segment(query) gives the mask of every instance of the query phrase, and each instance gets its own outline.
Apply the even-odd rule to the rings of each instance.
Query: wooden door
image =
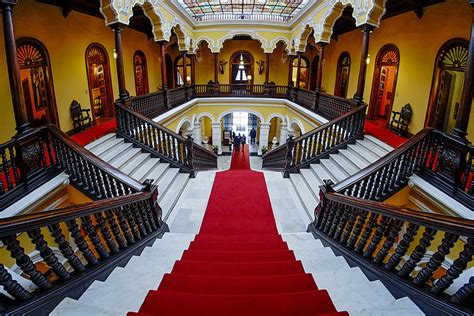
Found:
[[[448,72],[444,70],[440,70],[439,82],[437,99],[433,121],[432,126],[437,129],[443,129],[444,122],[450,94],[450,90],[452,78],[452,75]]]

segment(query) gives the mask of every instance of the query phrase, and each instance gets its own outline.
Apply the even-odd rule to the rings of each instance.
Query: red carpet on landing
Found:
[[[245,152],[234,153],[230,170],[217,173],[200,231],[169,274],[165,274],[158,289],[149,292],[138,313],[130,312],[128,316],[135,315],[240,315],[348,315],[348,312],[337,312],[326,290],[318,290],[312,275],[305,272],[301,262],[296,260],[294,255],[277,231],[263,173],[250,171],[248,149],[246,145]]]
[[[88,144],[94,140],[99,138],[109,133],[115,132],[116,128],[116,119],[115,118],[108,120],[101,123],[75,135],[71,136],[72,139],[76,141],[79,145],[84,146]]]
[[[396,148],[405,143],[408,139],[400,136],[386,128],[385,123],[379,120],[370,120],[366,119],[364,125],[365,133],[370,135],[388,144],[394,148]]]

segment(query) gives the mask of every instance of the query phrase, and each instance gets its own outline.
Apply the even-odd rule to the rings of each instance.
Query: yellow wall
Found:
[[[14,7],[13,14],[15,33],[16,38],[25,37],[33,37],[44,44],[49,53],[60,126],[63,131],[68,131],[72,129],[72,123],[69,111],[70,102],[74,99],[78,100],[84,108],[90,108],[90,104],[85,59],[85,52],[88,45],[93,42],[101,43],[107,49],[111,65],[111,74],[114,99],[118,98],[118,87],[115,61],[113,57],[114,41],[114,34],[112,30],[105,27],[104,20],[72,11],[67,18],[63,17],[61,8],[49,5],[41,4],[31,0],[22,0]],[[127,28],[125,28],[122,34],[125,74],[127,88],[131,95],[135,95],[135,84],[133,70],[133,55],[138,48],[143,51],[147,59],[149,84],[150,92],[155,91],[161,82],[160,70],[158,56],[158,47],[152,39],[148,40],[146,35]],[[2,128],[0,134],[0,143],[11,138],[15,132],[15,125],[8,78],[4,45],[0,46],[0,73],[4,74],[0,79],[0,93],[3,97],[1,106],[0,124]],[[3,44],[3,29],[0,25],[0,39]]]
[[[393,110],[400,110],[404,104],[410,103],[414,111],[412,120],[409,129],[409,133],[416,133],[423,128],[428,104],[436,55],[443,44],[450,39],[459,37],[469,39],[472,19],[472,10],[465,0],[449,0],[447,2],[427,7],[422,19],[418,19],[414,12],[410,12],[391,18],[382,21],[381,26],[371,34],[369,52],[371,60],[367,70],[367,78],[364,95],[366,102],[370,100],[375,61],[378,52],[385,44],[393,44],[397,46],[400,52],[400,64],[394,102]],[[327,46],[323,71],[323,86],[330,94],[334,93],[337,62],[338,58],[342,52],[349,51],[351,58],[351,68],[348,92],[348,97],[352,97],[356,90],[359,70],[362,39],[362,34],[360,30],[356,30],[340,36],[337,41],[333,41]],[[474,111],[471,111],[469,131],[471,141],[474,140]]]

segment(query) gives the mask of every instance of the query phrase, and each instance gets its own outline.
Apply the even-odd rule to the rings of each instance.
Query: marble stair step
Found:
[[[119,157],[124,153],[128,151],[131,147],[132,149],[132,144],[130,143],[120,142],[122,143],[117,144],[113,150],[111,150],[106,154],[101,157],[103,160],[109,162],[109,163]]]
[[[104,156],[111,151],[119,144],[123,142],[123,139],[114,137],[99,145],[92,149],[91,152],[98,156],[102,158]]]
[[[95,147],[96,147],[112,138],[116,136],[116,134],[114,133],[109,133],[99,138],[84,146],[84,148],[90,151]]]
[[[365,275],[359,267],[352,267],[343,269],[332,271],[321,272],[317,274],[312,274],[319,289],[325,289],[331,292],[333,289],[344,288],[349,286],[352,284],[368,284],[370,281]]]
[[[363,159],[359,158],[361,157],[348,150],[349,149],[341,149],[343,150],[339,150],[339,154],[349,160],[354,164],[356,165],[356,166],[359,170],[363,169],[369,165],[369,163],[367,160]]]
[[[303,267],[307,273],[311,273],[316,275],[323,272],[342,270],[350,267],[343,257],[335,257],[327,258],[318,259],[320,258],[313,258],[310,260],[302,261]]]
[[[159,193],[158,200],[160,203],[166,194],[167,191],[170,187],[175,178],[178,174],[180,169],[176,168],[171,168],[171,167],[166,170],[166,171],[164,175],[158,180],[153,183],[158,185],[158,191]]]
[[[311,234],[307,233],[304,233],[310,236],[309,237],[298,235],[287,235],[289,234],[282,235],[284,241],[286,241],[290,250],[312,249],[321,248],[325,248],[320,240],[314,238]]]
[[[335,155],[330,155],[330,160],[332,160],[334,164],[336,164],[341,169],[345,171],[348,175],[348,177],[356,173],[361,169],[356,166],[357,165],[342,155],[337,154]]]
[[[320,164],[325,167],[327,171],[333,175],[336,179],[338,183],[339,182],[349,177],[349,173],[348,173],[344,170],[343,170],[336,164],[332,161],[328,159],[320,159]]]
[[[356,143],[361,145],[369,150],[374,154],[376,154],[379,158],[385,156],[388,152],[388,151],[374,143],[366,139],[362,139],[364,140],[357,140]]]
[[[155,166],[145,177],[141,179],[141,182],[145,181],[143,180],[150,179],[154,181],[152,182],[156,182],[167,172],[165,171],[169,168],[169,164],[164,162],[160,162],[159,164],[155,165]]]
[[[165,222],[167,220],[171,212],[185,188],[189,180],[189,174],[185,173],[179,173],[176,177],[169,189],[167,191],[165,195],[160,201],[160,205],[163,211],[162,217]]]
[[[160,163],[160,161],[158,158],[154,158],[150,157],[150,158],[140,165],[140,167],[135,170],[131,175],[131,177],[140,182],[141,182],[141,178],[142,179],[153,170],[156,165]]]
[[[314,214],[314,210],[318,203],[313,194],[306,184],[304,180],[300,174],[290,174],[290,180],[294,186],[295,190],[301,201],[308,215]]]
[[[319,187],[323,184],[315,175],[310,169],[301,169],[300,172],[301,175],[305,181],[309,189],[310,189],[318,203],[319,203]]]
[[[394,148],[388,144],[375,137],[371,135],[365,135],[364,138],[365,139],[370,141],[374,143],[380,147],[381,147],[387,151],[388,152],[393,151]]]
[[[311,233],[305,232],[297,232],[293,233],[285,233],[281,234],[282,237],[284,241],[289,241],[294,239],[297,240],[314,240],[318,242],[322,242],[318,239],[314,238],[314,237]]]
[[[380,158],[378,156],[365,147],[359,144],[349,144],[347,148],[350,151],[361,159],[362,159],[368,162],[368,164],[372,164]]]
[[[395,301],[394,303],[381,307],[372,307],[365,309],[356,309],[351,311],[349,315],[364,316],[377,316],[381,315],[388,316],[420,316],[425,315],[418,307],[416,304],[407,297],[405,297]]]
[[[141,153],[141,149],[132,147],[125,152],[121,155],[115,158],[108,162],[114,167],[119,169],[124,167],[127,163],[133,159],[133,158]]]
[[[112,308],[114,307],[104,305],[98,306],[90,305],[82,303],[67,297],[48,315],[53,316],[82,316],[86,315],[91,316],[115,316],[120,312]]]
[[[320,164],[312,164],[310,168],[311,170],[316,176],[320,181],[322,183],[324,183],[324,180],[332,180],[335,184],[337,181],[337,179],[331,174]]]
[[[319,259],[326,259],[335,258],[336,256],[333,251],[330,247],[321,247],[323,248],[303,249],[291,249],[294,253],[297,260],[301,260],[303,262],[308,262],[316,258]]]
[[[135,156],[120,168],[120,170],[126,174],[130,175],[131,174],[141,166],[144,162],[150,158],[150,154],[146,153],[139,153],[139,154]]]
[[[196,234],[188,233],[178,233],[168,232],[164,234],[161,239],[158,239],[154,242],[159,241],[166,241],[173,242],[179,240],[194,241]]]

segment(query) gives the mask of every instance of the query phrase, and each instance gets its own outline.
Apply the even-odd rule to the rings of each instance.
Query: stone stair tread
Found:
[[[169,188],[174,179],[177,175],[179,173],[179,169],[177,168],[168,168],[165,173],[159,180],[155,180],[154,183],[158,185],[158,194],[159,192],[158,200],[161,201],[161,200],[164,196]]]
[[[84,148],[90,151],[95,147],[103,143],[111,138],[116,136],[116,134],[114,133],[109,133],[99,138],[84,146]]]
[[[173,209],[186,186],[186,185],[189,180],[189,174],[180,173],[177,176],[163,198],[160,201],[160,205],[163,211],[163,220],[167,220],[172,210]]]
[[[374,154],[376,154],[379,158],[385,156],[388,152],[388,151],[374,143],[366,139],[362,139],[364,140],[357,140],[356,143],[360,144],[364,147],[368,149]]]
[[[156,183],[158,179],[159,179],[165,174],[167,169],[169,168],[169,164],[164,162],[159,161],[161,162],[155,166],[145,178],[146,179],[142,179],[142,182],[147,179],[151,179]]]
[[[300,172],[308,187],[314,195],[314,196],[318,203],[319,203],[319,187],[323,184],[315,175],[310,169],[301,169]]]
[[[394,148],[388,144],[377,138],[371,135],[365,135],[364,138],[376,144],[384,149],[389,152],[393,150]]]
[[[154,158],[150,157],[150,158],[140,165],[140,167],[135,170],[130,176],[136,180],[142,183],[142,179],[161,161],[157,158]]]
[[[346,287],[350,286],[352,284],[365,284],[370,282],[369,280],[362,271],[359,267],[350,267],[350,268],[332,271],[321,272],[317,274],[312,274],[319,289],[326,289],[330,291],[334,289]]]
[[[120,143],[125,141],[121,138],[114,137],[116,138],[111,138],[105,142],[95,147],[91,150],[92,153],[102,158],[104,156],[114,148]]]
[[[128,151],[128,149],[132,148],[132,144],[130,143],[125,143],[123,140],[122,143],[117,144],[113,150],[111,150],[106,154],[102,156],[102,159],[105,161],[109,162],[109,163],[114,160],[118,157],[120,157],[123,153]]]
[[[328,159],[321,159],[320,163],[327,169],[329,173],[330,173],[336,178],[337,182],[339,182],[349,177],[349,174],[345,171],[343,170],[337,165],[332,161]]]
[[[359,144],[350,144],[349,143],[348,148],[352,153],[357,155],[362,159],[366,160],[370,164],[378,160],[379,156],[375,154],[365,147]]]
[[[307,261],[308,261],[314,258],[323,259],[327,259],[336,257],[336,256],[333,251],[330,247],[320,247],[322,248],[304,249],[291,249],[294,253],[297,260],[301,260],[302,262]]]
[[[48,315],[55,316],[62,316],[66,315],[71,316],[81,316],[85,315],[92,316],[113,316],[117,315],[119,311],[115,310],[110,306],[102,305],[98,306],[81,303],[73,299],[67,297]]]
[[[304,268],[307,273],[318,274],[324,272],[341,270],[349,268],[348,264],[343,257],[335,257],[331,258],[327,258],[321,259],[315,258],[309,261],[302,262]]]
[[[405,297],[398,300],[389,305],[383,306],[375,306],[367,308],[360,309],[356,308],[350,311],[350,315],[367,316],[377,316],[381,315],[388,316],[412,316],[425,315],[409,298]]]
[[[311,167],[312,172],[316,175],[317,178],[319,178],[320,182],[325,183],[322,181],[327,180],[332,180],[333,182],[337,182],[337,179],[325,169],[322,165],[318,164],[312,164]]]
[[[313,214],[314,210],[318,203],[313,194],[307,186],[304,180],[300,174],[290,174],[290,179],[297,193],[301,200],[304,207],[308,214]]]
[[[358,169],[359,167],[359,170],[363,169],[369,165],[369,162],[364,159],[361,159],[360,157],[349,150],[347,149],[341,149],[343,150],[339,150],[339,154],[340,154],[349,160],[354,164],[355,164]]]
[[[354,163],[342,155],[337,154],[335,155],[330,155],[330,160],[331,160],[336,164],[350,176],[356,173],[360,170]]]
[[[119,169],[123,167],[132,159],[141,152],[141,149],[132,147],[131,148],[115,159],[111,160],[110,162],[112,166]]]
[[[139,154],[135,156],[119,169],[126,174],[130,174],[132,173],[142,165],[146,160],[150,158],[150,154],[146,153],[139,153]]]

